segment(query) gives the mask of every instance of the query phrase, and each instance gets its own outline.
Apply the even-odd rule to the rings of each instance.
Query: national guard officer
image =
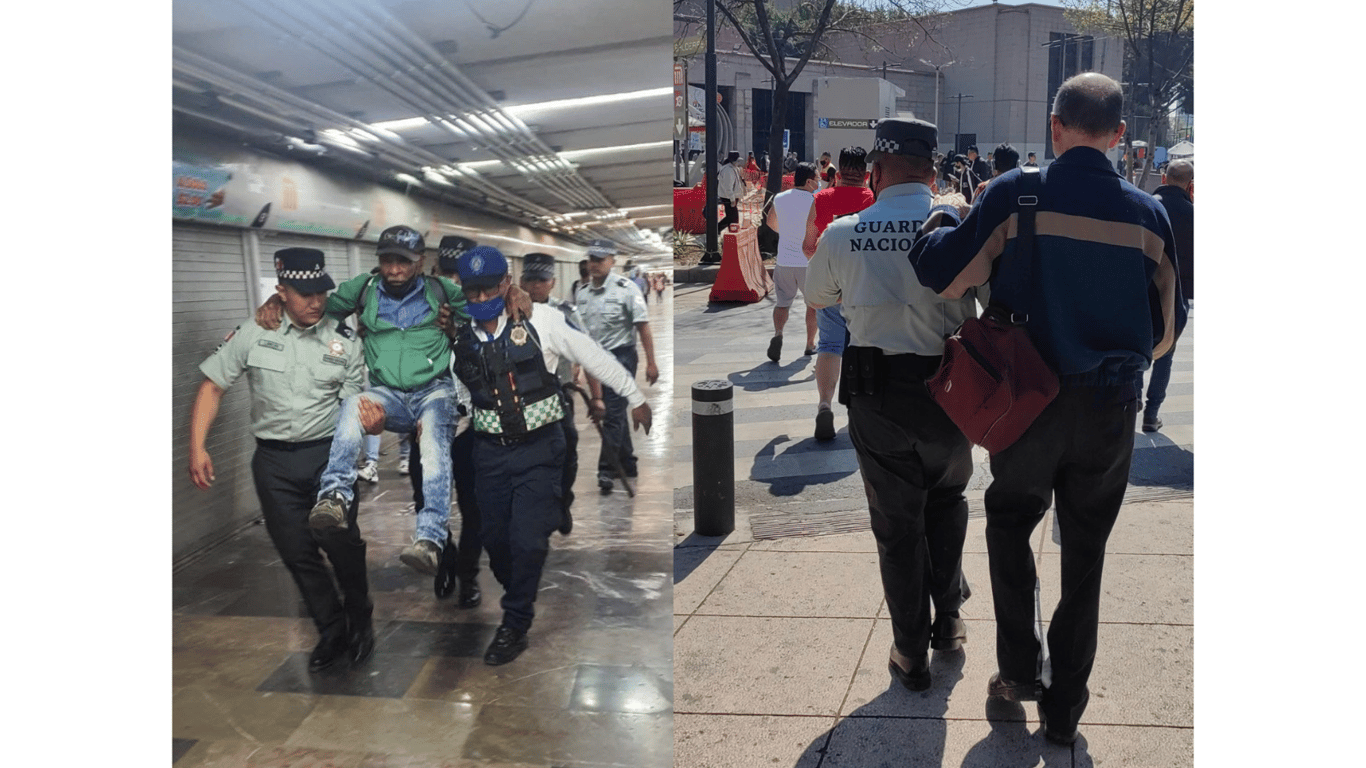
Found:
[[[973,469],[969,441],[931,397],[925,382],[939,367],[944,341],[964,320],[975,315],[974,294],[948,301],[920,285],[905,256],[932,206],[937,127],[921,120],[885,119],[878,124],[873,150],[868,153],[875,203],[863,211],[833,221],[824,232],[808,267],[805,290],[809,301],[818,306],[842,303],[851,341],[844,354],[840,401],[848,407],[849,429],[863,478],[894,637],[888,668],[910,690],[927,690],[931,684],[928,649],[957,650],[966,636],[958,611],[966,595],[960,566],[969,510],[963,494]]]
[[[582,318],[571,304],[550,295],[556,285],[554,256],[543,253],[529,253],[523,259],[520,286],[531,298],[534,303],[544,303],[559,310],[572,328],[584,333],[586,327]],[[563,496],[564,518],[558,530],[563,535],[568,535],[572,529],[572,515],[571,508],[574,498],[573,487],[578,471],[578,433],[574,423],[575,410],[573,396],[565,390],[565,417],[562,423],[566,441],[566,458],[564,471]],[[577,378],[576,366],[566,358],[561,358],[555,373],[562,386],[574,384]],[[597,396],[593,398],[601,404],[600,386],[595,380],[590,386]]]
[[[614,272],[616,245],[610,241],[598,240],[591,243],[588,251],[590,281],[579,289],[575,303],[587,326],[588,334],[615,357],[634,377],[638,366],[638,356],[635,341],[637,331],[646,357],[646,380],[651,385],[658,379],[658,369],[655,363],[653,339],[648,320],[648,309],[639,290],[632,281]],[[603,388],[603,402],[605,409],[602,446],[598,463],[598,484],[604,494],[612,491],[617,459],[628,477],[635,477],[637,472],[629,425],[626,419],[626,403],[619,393],[608,387]]]
[[[456,374],[471,392],[473,429],[475,433],[476,490],[483,519],[481,532],[494,574],[504,588],[503,619],[483,660],[493,666],[513,661],[527,646],[526,634],[534,616],[533,607],[551,536],[561,521],[565,441],[560,423],[564,415],[560,384],[552,372],[562,356],[582,365],[587,372],[620,392],[632,404],[634,421],[649,432],[651,411],[629,373],[589,337],[569,327],[560,312],[543,304],[533,306],[530,321],[511,322],[503,315],[505,298],[511,286],[506,258],[493,247],[479,246],[460,256],[459,273],[468,301],[466,308],[472,321],[453,325]]]
[[[372,604],[368,595],[365,543],[358,530],[354,487],[345,528],[314,532],[307,523],[328,457],[342,399],[361,392],[365,374],[361,345],[346,326],[324,315],[324,306],[334,282],[324,270],[324,253],[312,248],[288,248],[275,252],[278,287],[287,321],[274,330],[266,330],[249,321],[239,326],[199,368],[205,374],[192,409],[189,471],[194,485],[207,490],[214,479],[213,465],[204,444],[225,390],[245,373],[251,389],[251,429],[258,445],[252,461],[253,477],[268,534],[303,597],[321,638],[309,658],[309,671],[323,670],[348,654],[353,664],[363,663],[373,651]],[[361,405],[361,421],[368,432],[377,434],[382,427],[382,412]],[[320,546],[333,565],[330,575],[319,551]]]
[[[469,393],[457,378],[453,381],[456,397],[458,417],[450,450],[452,479],[461,522],[458,544],[450,533],[448,524],[446,543],[442,550],[434,582],[434,590],[437,598],[447,598],[459,584],[457,606],[463,609],[474,608],[481,604],[482,596],[478,583],[479,561],[482,549],[480,534],[480,513],[474,488],[473,435],[469,429]],[[457,261],[461,254],[476,246],[476,241],[465,237],[449,235],[441,238],[438,250],[438,270],[441,276],[453,281],[457,280]],[[410,482],[412,486],[415,509],[424,508],[423,476],[419,441],[413,441]]]

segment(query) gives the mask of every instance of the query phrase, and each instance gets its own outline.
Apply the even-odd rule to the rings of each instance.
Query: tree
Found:
[[[1142,131],[1151,149],[1165,142],[1169,115],[1178,104],[1185,112],[1193,112],[1193,94],[1194,0],[1063,0],[1067,17],[1076,29],[1107,34],[1123,41],[1125,50],[1124,77],[1127,86],[1131,120],[1126,140],[1126,154],[1134,133]],[[1146,163],[1138,185],[1143,188],[1153,164]]]

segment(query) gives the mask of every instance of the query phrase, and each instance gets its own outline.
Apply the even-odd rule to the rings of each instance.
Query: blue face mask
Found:
[[[481,302],[467,302],[466,310],[473,319],[480,321],[487,321],[495,319],[501,315],[505,309],[504,297],[500,295],[492,299]]]

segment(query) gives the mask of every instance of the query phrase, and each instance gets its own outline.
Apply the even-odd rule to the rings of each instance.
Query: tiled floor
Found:
[[[501,590],[482,561],[483,604],[475,610],[457,610],[454,599],[436,600],[430,577],[420,576],[397,561],[414,525],[408,479],[397,474],[395,454],[381,457],[381,482],[364,490],[360,523],[366,542],[378,645],[368,664],[310,675],[306,659],[317,638],[293,583],[259,524],[176,571],[173,578],[173,756],[175,766],[244,766],[310,768],[503,768],[615,766],[662,768],[673,764],[672,566],[670,422],[672,335],[668,296],[664,305],[650,305],[661,379],[645,390],[656,413],[654,432],[634,436],[641,469],[634,500],[621,489],[602,497],[593,474],[600,439],[580,414],[580,462],[573,534],[552,539],[527,652],[507,666],[487,667],[481,659],[499,621]]]

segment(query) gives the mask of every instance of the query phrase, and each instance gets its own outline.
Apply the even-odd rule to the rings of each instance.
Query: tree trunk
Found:
[[[782,139],[786,122],[788,95],[790,88],[787,83],[775,80],[772,96],[772,119],[768,144],[770,160],[766,184],[765,202],[782,191],[782,182],[783,170],[786,154],[783,150]]]

